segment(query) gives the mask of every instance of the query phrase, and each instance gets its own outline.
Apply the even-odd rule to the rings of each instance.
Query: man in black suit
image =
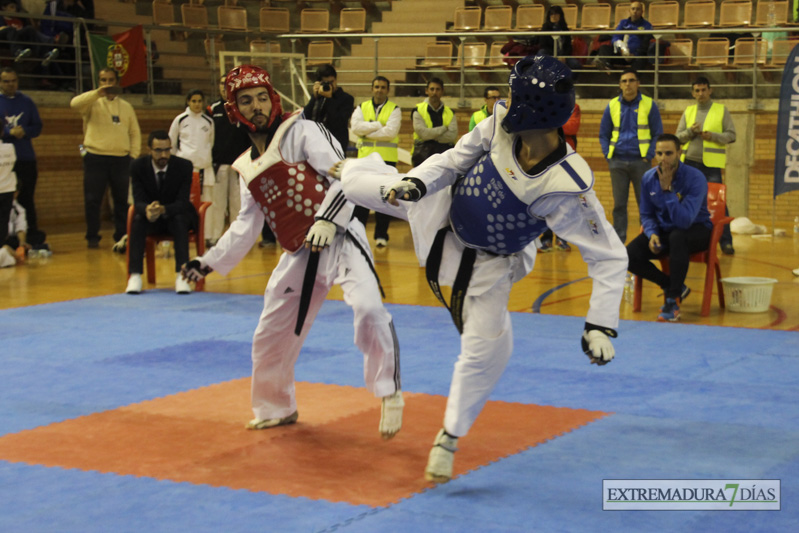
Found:
[[[140,157],[132,162],[130,170],[135,212],[128,243],[129,251],[129,276],[126,292],[130,294],[139,294],[142,290],[143,261],[146,236],[150,234],[171,234],[174,240],[176,277],[175,291],[180,294],[191,293],[191,286],[180,275],[180,266],[189,261],[188,244],[188,231],[198,226],[198,215],[190,199],[193,167],[191,161],[171,155],[172,146],[167,131],[157,130],[150,133],[148,140],[151,155]]]

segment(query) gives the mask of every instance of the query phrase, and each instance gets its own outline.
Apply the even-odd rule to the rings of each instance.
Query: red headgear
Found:
[[[265,87],[269,94],[272,104],[272,110],[266,126],[270,126],[278,116],[282,115],[281,99],[272,86],[268,72],[260,67],[251,65],[242,65],[229,71],[225,79],[226,95],[225,109],[231,124],[241,123],[254,133],[257,126],[241,115],[236,102],[236,95],[239,90],[255,87]]]

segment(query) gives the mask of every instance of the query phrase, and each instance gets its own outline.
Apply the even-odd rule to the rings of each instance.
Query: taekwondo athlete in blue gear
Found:
[[[507,306],[511,287],[532,270],[536,252],[534,240],[546,225],[580,249],[594,283],[581,344],[591,363],[605,365],[616,355],[609,337],[615,337],[627,265],[627,252],[606,217],[593,189],[593,173],[585,161],[558,135],[558,130],[569,118],[576,102],[570,69],[551,56],[529,57],[517,62],[509,78],[511,100],[498,102],[494,114],[481,122],[452,149],[433,156],[404,176],[375,157],[338,162],[330,171],[341,178],[344,192],[355,203],[409,220],[418,258],[427,271],[429,285],[449,309],[461,335],[461,352],[455,366],[442,429],[437,433],[425,472],[426,479],[443,483],[453,476],[453,462],[458,438],[466,435],[504,371],[512,351],[511,319]],[[452,285],[452,298],[448,306],[439,292],[439,285]]]

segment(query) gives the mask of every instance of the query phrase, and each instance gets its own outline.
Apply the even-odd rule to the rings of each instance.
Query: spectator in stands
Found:
[[[727,107],[711,100],[712,89],[708,78],[699,76],[692,84],[692,94],[697,103],[688,107],[683,114],[678,125],[676,136],[683,143],[682,152],[682,161],[701,171],[709,182],[722,183],[722,171],[726,166],[726,146],[736,141],[735,127]],[[720,241],[722,252],[727,255],[734,255],[734,249],[729,225],[725,225]],[[728,210],[724,214],[728,216]]]
[[[663,133],[662,123],[658,107],[651,98],[640,93],[638,75],[636,71],[628,68],[621,74],[620,83],[621,95],[610,100],[601,120],[599,139],[603,153],[608,161],[614,200],[613,217],[613,226],[622,242],[626,242],[626,236],[628,223],[627,204],[629,193],[629,184],[633,184],[636,200],[640,204],[641,179],[644,173],[651,168],[651,162],[654,156],[655,143],[651,142]]]
[[[31,56],[43,59],[44,66],[49,65],[51,61],[57,58],[59,54],[58,48],[52,47],[54,43],[63,44],[69,41],[68,34],[60,33],[52,37],[41,33],[33,26],[28,18],[9,16],[1,16],[0,21],[0,40],[7,41],[16,63]],[[10,12],[14,13],[18,12],[18,6],[15,0],[0,0],[0,11]]]
[[[582,68],[581,63],[573,57],[572,38],[568,35],[553,36],[545,35],[539,35],[537,38],[537,43],[539,47],[538,55],[548,55],[557,57],[566,63],[572,70],[574,76],[574,71]],[[549,8],[546,19],[540,31],[566,32],[570,31],[562,7],[558,5],[554,5]]]
[[[600,68],[621,67],[629,66],[637,70],[646,70],[654,63],[655,45],[651,34],[614,34],[610,45],[604,44],[600,46],[595,62]],[[652,24],[643,18],[644,10],[644,4],[640,1],[633,1],[630,6],[630,16],[620,21],[616,28],[616,31],[652,30]],[[669,43],[661,40],[660,47],[660,57],[664,55]]]
[[[43,14],[45,15],[68,18],[79,18],[90,19],[94,18],[94,8],[92,0],[51,0],[46,3]],[[46,35],[54,37],[60,33],[64,33],[71,37],[73,34],[73,26],[72,22],[60,20],[41,20],[40,25],[40,31]]]
[[[349,135],[348,126],[354,107],[354,98],[337,85],[337,74],[333,65],[327,64],[317,68],[311,98],[304,110],[305,118],[323,124],[340,143],[342,150],[342,159],[346,154],[349,143]]]
[[[501,97],[499,88],[495,86],[489,86],[484,91],[485,104],[478,110],[472,114],[469,125],[469,131],[472,131],[477,124],[493,114],[494,105]]]
[[[351,119],[352,132],[358,137],[357,145],[359,158],[365,157],[372,153],[378,153],[386,164],[396,167],[398,160],[398,152],[399,134],[402,117],[400,107],[388,99],[390,84],[389,80],[382,76],[376,76],[372,82],[372,98],[364,102],[353,111]],[[375,211],[375,218],[376,222],[374,234],[375,243],[378,248],[386,247],[389,239],[388,230],[391,218],[389,215]],[[356,206],[352,214],[366,226],[369,210],[360,206]]]
[[[643,178],[640,212],[643,231],[627,245],[630,272],[660,286],[664,292],[665,302],[658,317],[658,321],[677,321],[680,317],[680,305],[691,291],[685,284],[691,254],[707,250],[711,235],[712,225],[707,205],[707,181],[699,170],[680,162],[681,151],[678,138],[670,134],[664,134],[657,137],[655,153],[657,157],[658,166],[647,171]],[[669,271],[668,275],[657,268],[651,261],[662,255],[669,255]]]
[[[193,89],[187,94],[186,101],[187,106],[184,112],[175,117],[169,129],[169,136],[176,156],[191,161],[202,185],[202,201],[213,202],[206,212],[205,231],[206,245],[210,247],[214,245],[223,232],[225,215],[226,201],[214,202],[214,194],[226,195],[227,191],[222,189],[217,193],[215,187],[216,183],[212,159],[212,152],[215,141],[214,121],[204,113],[205,107],[204,93],[198,89]]]
[[[427,98],[412,110],[412,118],[414,133],[413,137],[414,141],[412,156],[413,166],[418,166],[433,154],[442,153],[453,147],[458,138],[457,120],[452,109],[445,105],[441,99],[444,93],[444,84],[441,79],[434,77],[429,80],[426,90]]]
[[[100,210],[106,188],[110,186],[114,209],[114,252],[125,253],[127,243],[126,233],[130,160],[139,156],[141,145],[141,134],[135,111],[131,105],[118,96],[121,92],[116,72],[109,68],[103,68],[98,75],[100,87],[75,96],[70,103],[71,108],[81,113],[83,120],[84,139],[83,148],[85,214],[87,227],[86,238],[89,248],[99,248]]]
[[[18,201],[24,209],[27,217],[27,230],[28,240],[32,245],[43,246],[46,236],[38,227],[34,197],[38,176],[36,156],[31,139],[38,137],[42,130],[42,124],[37,107],[31,98],[18,91],[18,75],[11,67],[0,69],[0,116],[4,117],[2,141],[13,145],[16,152],[16,161],[14,167],[18,183],[17,188],[19,192]]]
[[[135,214],[129,238],[129,276],[126,291],[129,295],[142,292],[142,278],[146,236],[152,234],[169,234],[174,238],[176,279],[175,289],[178,294],[187,294],[191,292],[190,284],[180,275],[181,266],[189,261],[189,230],[197,227],[198,216],[190,199],[193,168],[191,161],[172,155],[172,143],[166,131],[157,130],[150,133],[148,140],[150,155],[141,157],[132,162],[130,172]]]

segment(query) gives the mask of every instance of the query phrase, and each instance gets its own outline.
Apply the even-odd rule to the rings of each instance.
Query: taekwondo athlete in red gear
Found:
[[[375,158],[341,161],[330,171],[341,178],[344,190],[352,202],[409,220],[418,258],[427,271],[428,281],[441,300],[439,285],[452,285],[451,315],[461,334],[461,349],[453,374],[443,425],[435,439],[424,474],[429,481],[445,482],[451,479],[458,438],[466,435],[494,389],[512,353],[512,335],[508,301],[512,285],[532,271],[536,252],[534,240],[546,226],[579,248],[594,284],[580,344],[592,363],[604,366],[616,355],[609,337],[615,337],[627,265],[626,249],[607,220],[593,189],[593,173],[585,161],[558,134],[558,130],[571,116],[575,101],[571,70],[550,56],[529,57],[517,62],[509,78],[511,100],[497,103],[494,114],[482,121],[451,150],[433,156],[404,176]]]
[[[263,429],[296,422],[298,415],[295,394],[294,367],[304,340],[331,286],[336,282],[343,289],[345,302],[354,310],[355,343],[364,354],[364,377],[367,389],[382,400],[382,414],[379,429],[383,438],[392,438],[401,427],[403,404],[399,373],[399,350],[391,316],[382,304],[381,294],[363,224],[351,217],[353,206],[344,196],[340,182],[325,177],[327,170],[344,156],[337,140],[321,124],[301,118],[301,111],[283,114],[279,96],[272,86],[268,73],[259,67],[244,65],[229,71],[226,80],[226,109],[231,122],[248,129],[253,146],[232,164],[246,185],[241,188],[241,211],[213,249],[183,266],[184,276],[195,281],[214,270],[226,275],[248,253],[257,240],[266,220],[285,251],[271,275],[265,291],[264,306],[253,340],[252,405],[255,418],[246,426],[250,429]]]

